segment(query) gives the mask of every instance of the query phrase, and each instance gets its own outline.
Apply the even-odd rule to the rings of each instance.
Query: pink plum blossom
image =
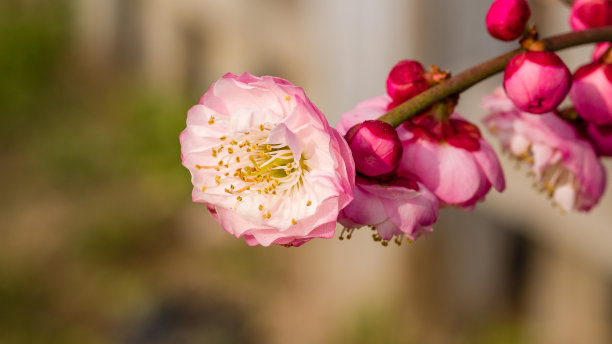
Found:
[[[538,189],[545,191],[555,204],[565,211],[575,210],[582,211],[587,211],[597,204],[604,192],[606,180],[604,168],[598,159],[592,145],[580,136],[575,128],[552,112],[546,113],[539,116],[535,116],[517,109],[500,88],[483,100],[483,107],[491,113],[483,120],[487,127],[500,139],[502,147],[515,158],[529,165],[532,173],[535,177],[535,184]]]
[[[457,206],[470,211],[477,202],[483,199],[493,185],[500,192],[506,187],[502,169],[496,155],[488,143],[482,139],[477,128],[457,114],[453,114],[447,123],[436,122],[429,116],[422,117],[418,124],[406,122],[397,129],[404,151],[397,174],[405,178],[417,181],[433,193],[441,202]],[[344,114],[337,128],[341,132],[363,121],[376,118],[384,114],[392,99],[385,94],[365,101],[357,105],[355,109]]]
[[[394,128],[389,124],[385,122],[379,121],[368,120],[354,126],[346,133],[345,138],[351,150],[354,159],[357,172],[372,177],[390,173],[398,166],[402,153],[402,145]]]
[[[570,16],[570,24],[573,30],[577,31],[586,29],[612,25],[612,0],[575,0],[572,4]]]
[[[237,237],[244,237],[249,245],[263,245],[278,244],[288,246],[298,246],[313,238],[329,238],[333,236],[339,211],[351,201],[354,187],[355,169],[349,148],[337,131],[329,126],[324,116],[309,100],[302,89],[283,79],[268,76],[258,77],[245,73],[241,75],[227,74],[213,84],[196,105],[189,109],[186,128],[180,135],[182,163],[191,173],[193,186],[193,201],[205,203],[213,216],[227,232]]]
[[[507,41],[511,41],[521,37],[531,14],[529,6],[525,0],[497,0],[492,3],[486,17],[486,23],[488,32],[494,37],[500,40]]]
[[[338,221],[347,228],[359,228],[367,225],[376,230],[383,242],[390,240],[395,237],[399,240],[404,236],[410,240],[415,240],[424,233],[433,232],[432,225],[437,219],[438,211],[438,199],[421,184],[409,179],[398,177],[382,182],[369,178],[357,176],[354,194],[354,200],[345,208],[341,211]]]
[[[405,122],[398,130],[401,139],[404,147],[404,154],[397,173],[404,176],[413,176],[435,194],[441,202],[467,210],[472,210],[478,201],[482,201],[492,186],[501,193],[505,188],[505,181],[501,167],[497,157],[490,145],[483,139],[477,127],[463,118],[458,113],[453,113],[448,121],[437,122],[430,116],[424,116],[422,121]]]
[[[354,200],[339,214],[339,222],[349,229],[357,228],[365,226],[369,226],[377,231],[380,238],[385,243],[395,236],[398,241],[403,235],[409,239],[414,240],[423,233],[432,231],[431,225],[437,220],[438,202],[434,195],[422,185],[410,178],[400,177],[392,173],[379,178],[369,178],[363,175],[357,175],[354,196]],[[352,128],[359,127],[360,123],[367,122],[384,114],[391,100],[390,96],[384,95],[361,102],[353,109],[343,114],[337,128],[341,134],[346,133]]]
[[[511,59],[505,70],[504,77],[504,87],[508,96],[516,106],[523,111],[538,114],[544,113],[554,110],[563,101],[570,89],[571,85],[571,73],[563,62],[554,52],[546,51],[529,51],[518,55]]]
[[[602,156],[612,156],[612,126],[599,126],[589,123],[586,129],[589,139],[595,148],[598,154]]]
[[[570,97],[574,105],[576,112],[583,118],[588,121],[598,125],[607,125],[612,124],[612,64],[598,62],[594,62],[581,67],[575,72],[573,85],[570,92]]]

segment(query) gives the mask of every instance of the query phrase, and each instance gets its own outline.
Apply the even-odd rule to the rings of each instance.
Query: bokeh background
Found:
[[[383,93],[386,73],[397,60],[411,58],[457,72],[514,46],[488,38],[483,23],[489,0],[171,0],[5,0],[0,3],[0,335],[0,343],[578,343],[612,343],[612,195],[608,194],[590,215],[562,214],[531,187],[532,180],[506,156],[502,156],[509,188],[502,195],[492,192],[473,214],[449,209],[442,211],[434,233],[411,244],[385,247],[372,241],[369,231],[357,231],[351,240],[315,240],[297,249],[249,247],[223,231],[208,215],[203,205],[191,203],[189,173],[181,166],[178,135],[185,125],[186,111],[214,81],[228,71],[280,76],[302,86],[333,124],[360,100]],[[559,0],[530,1],[535,20],[544,36],[568,30],[568,8]],[[464,93],[458,111],[477,122],[484,112],[478,107],[481,97],[501,83],[499,76]],[[562,55],[573,69],[589,57],[591,46],[566,51]]]

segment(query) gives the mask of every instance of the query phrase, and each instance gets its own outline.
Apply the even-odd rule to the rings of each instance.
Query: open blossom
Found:
[[[413,241],[423,233],[432,231],[431,225],[437,220],[438,208],[438,201],[435,196],[422,185],[410,178],[405,178],[393,174],[384,176],[383,180],[368,177],[364,175],[357,175],[355,182],[354,200],[340,212],[338,221],[347,228],[357,228],[365,226],[369,226],[377,231],[379,237],[384,243],[394,237],[399,241],[402,235]],[[337,128],[341,134],[347,133],[350,129],[377,118],[386,112],[387,107],[392,101],[389,96],[383,95],[359,103],[354,109],[343,114]],[[374,136],[375,141],[380,140]]]
[[[409,179],[398,177],[382,182],[374,179],[357,176],[354,194],[354,200],[345,208],[340,213],[338,221],[347,228],[359,228],[365,226],[369,226],[377,231],[378,235],[383,241],[388,241],[395,237],[399,240],[404,236],[410,240],[415,240],[424,233],[433,232],[432,225],[437,220],[438,210],[438,199],[421,184]]]
[[[440,122],[435,120],[430,116],[423,117],[422,121],[415,120],[406,123],[397,129],[404,146],[404,154],[398,171],[399,175],[414,176],[438,197],[441,202],[459,207],[465,210],[472,210],[476,203],[483,200],[492,187],[501,192],[505,189],[505,181],[502,169],[495,153],[489,144],[482,137],[477,127],[464,119],[458,113],[453,113],[448,121]]]
[[[608,125],[612,124],[612,64],[599,62],[593,62],[579,68],[574,75],[574,80],[570,95],[576,111],[581,117],[588,121],[598,125]]]
[[[264,245],[276,244],[298,246],[313,238],[328,238],[333,236],[339,211],[351,201],[354,187],[354,165],[348,145],[337,132],[329,126],[324,116],[308,99],[302,89],[283,79],[272,77],[258,77],[245,73],[239,76],[228,73],[213,84],[197,104],[188,111],[187,127],[180,135],[183,165],[191,172],[194,187],[192,195],[195,202],[203,202],[225,230],[237,237],[243,236],[249,245]]]
[[[536,116],[518,110],[507,97],[501,88],[483,101],[483,105],[490,113],[484,120],[485,124],[500,140],[503,148],[509,152],[515,158],[528,164],[535,177],[537,187],[542,191],[546,191],[553,201],[565,211],[574,210],[587,211],[597,204],[604,191],[606,182],[605,171],[598,158],[591,144],[579,136],[575,128],[552,112]]]
[[[572,5],[570,16],[570,24],[573,30],[583,30],[589,28],[593,28],[612,25],[612,0],[575,0]]]

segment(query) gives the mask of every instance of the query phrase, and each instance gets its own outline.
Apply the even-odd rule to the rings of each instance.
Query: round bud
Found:
[[[570,24],[573,30],[577,31],[587,29],[612,25],[612,0],[575,0],[572,5],[570,16]]]
[[[398,104],[403,102],[411,98],[428,89],[429,86],[424,76],[425,71],[423,67],[419,62],[411,60],[402,60],[395,65],[391,70],[386,81],[387,94],[393,99],[393,103]]]
[[[555,109],[563,101],[570,89],[571,85],[571,74],[567,67],[563,62],[554,52],[544,51],[529,51],[518,55],[511,59],[505,70],[504,77],[504,87],[508,96],[512,101],[516,107],[523,111],[538,114],[549,112]]]
[[[385,122],[374,120],[369,120],[354,126],[346,133],[345,138],[352,152],[357,172],[372,177],[383,175],[392,172],[399,164],[403,151],[401,142],[394,128],[389,124]]]
[[[503,41],[511,41],[521,37],[531,14],[529,6],[525,0],[497,0],[492,3],[487,14],[486,19],[487,30],[493,37]]]
[[[594,62],[581,67],[575,72],[573,84],[570,94],[575,109],[579,116],[590,122],[599,125],[607,125],[612,124],[612,64]]]

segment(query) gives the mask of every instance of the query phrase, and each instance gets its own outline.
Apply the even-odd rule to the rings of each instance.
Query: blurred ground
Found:
[[[384,248],[372,242],[368,230],[359,230],[351,241],[318,240],[297,249],[249,247],[222,231],[200,204],[191,204],[189,174],[180,164],[178,133],[185,127],[186,111],[213,81],[227,71],[279,75],[302,85],[333,121],[359,99],[383,92],[384,73],[397,59],[414,56],[455,69],[463,68],[503,47],[476,39],[447,44],[462,53],[450,57],[423,32],[402,35],[410,24],[397,20],[386,26],[391,15],[412,17],[421,29],[430,27],[424,18],[439,16],[472,18],[442,5],[449,2],[347,1],[177,1],[17,0],[0,2],[0,308],[0,343],[556,343],[610,343],[612,312],[609,249],[609,194],[589,223],[585,217],[560,217],[520,183],[529,183],[510,172],[510,197],[495,195],[473,215],[445,209],[434,234],[409,245]],[[476,108],[478,96],[493,87],[493,82],[466,99],[462,109]],[[450,18],[448,24],[429,31],[429,35],[442,35],[453,27]],[[455,34],[467,37],[475,29],[461,26]],[[486,8],[486,1],[473,1],[472,5]],[[377,42],[378,54],[367,43]],[[340,29],[326,32],[332,23]]]

